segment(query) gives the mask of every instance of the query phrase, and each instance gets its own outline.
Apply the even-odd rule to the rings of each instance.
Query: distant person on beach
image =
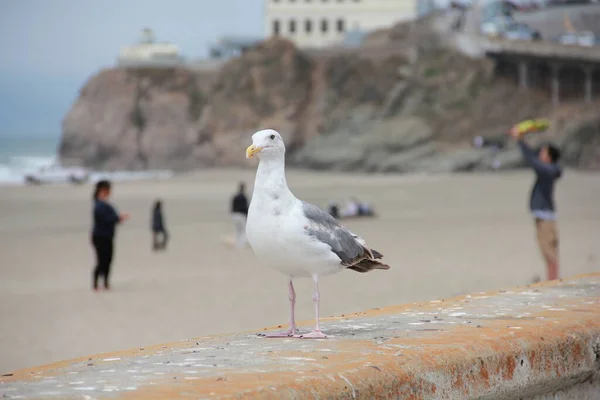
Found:
[[[152,212],[151,228],[153,235],[153,250],[165,250],[168,240],[169,236],[165,227],[165,226],[162,208],[162,200],[156,200],[153,207]]]
[[[354,197],[351,197],[346,204],[344,210],[343,210],[341,215],[345,218],[350,217],[355,217],[359,215],[359,204],[358,200]]]
[[[359,202],[358,205],[358,215],[361,216],[370,216],[368,217],[374,216],[374,212],[372,208],[368,203],[364,202]]]
[[[246,223],[249,205],[248,200],[245,194],[245,184],[240,182],[238,191],[231,201],[231,212],[235,230],[235,246],[242,249],[246,244]]]
[[[533,169],[536,175],[536,179],[531,192],[530,203],[530,209],[535,221],[538,243],[547,266],[547,280],[554,280],[559,278],[559,240],[556,223],[554,192],[555,183],[562,176],[562,170],[558,163],[560,158],[560,150],[552,144],[544,144],[537,153],[524,140],[525,131],[513,128],[510,133],[517,141],[525,160]]]
[[[332,202],[329,205],[329,213],[333,218],[338,219],[340,218],[338,203]]]
[[[93,274],[93,287],[94,291],[98,291],[98,280],[101,275],[104,279],[104,289],[109,290],[109,279],[110,269],[113,257],[113,244],[115,233],[115,229],[117,224],[125,221],[129,218],[128,214],[118,214],[114,207],[108,203],[111,193],[111,183],[106,180],[101,180],[96,184],[93,196],[94,203],[93,212],[93,225],[91,241],[96,253],[97,262]]]

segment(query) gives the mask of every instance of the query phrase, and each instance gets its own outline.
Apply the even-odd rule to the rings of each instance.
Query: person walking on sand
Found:
[[[235,230],[235,246],[242,249],[246,244],[246,223],[249,205],[248,204],[248,200],[245,194],[245,184],[240,182],[238,191],[231,201],[231,212]]]
[[[162,200],[156,200],[153,207],[152,214],[151,228],[153,233],[153,250],[165,250],[169,237],[165,227],[164,219],[162,209]]]
[[[128,214],[118,214],[114,207],[108,203],[111,193],[111,183],[106,180],[101,180],[96,184],[93,196],[94,203],[93,212],[93,225],[91,239],[92,244],[95,250],[97,263],[93,273],[93,290],[98,291],[98,280],[101,275],[104,279],[104,289],[109,290],[109,279],[110,269],[113,257],[113,244],[116,225],[129,219]]]
[[[556,223],[554,195],[555,182],[562,176],[562,170],[558,163],[560,159],[560,150],[552,144],[544,144],[537,153],[524,141],[525,132],[514,128],[509,132],[517,141],[524,158],[528,165],[532,167],[536,175],[536,179],[531,191],[530,204],[530,209],[535,221],[538,244],[547,266],[547,280],[559,279],[559,240]]]

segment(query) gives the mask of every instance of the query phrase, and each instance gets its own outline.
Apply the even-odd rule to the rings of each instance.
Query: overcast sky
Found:
[[[185,56],[192,58],[205,57],[208,44],[223,35],[248,35],[253,37],[262,35],[263,0],[33,0],[0,0],[0,134],[56,134],[60,132],[60,122],[87,78],[102,67],[113,65],[120,47],[137,41],[141,28],[152,27],[158,40],[174,42],[179,45]]]

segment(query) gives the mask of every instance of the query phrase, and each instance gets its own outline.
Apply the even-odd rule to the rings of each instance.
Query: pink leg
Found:
[[[288,285],[289,289],[289,298],[291,311],[290,314],[290,329],[286,331],[282,332],[271,333],[261,334],[257,335],[268,338],[273,338],[290,337],[294,335],[298,332],[295,322],[295,305],[296,295],[291,278]]]
[[[324,339],[328,337],[321,332],[319,324],[319,303],[320,297],[318,283],[318,275],[313,277],[315,285],[315,289],[313,295],[313,300],[315,304],[316,324],[315,329],[311,333],[298,335],[294,335],[294,337],[304,339]]]
[[[554,280],[559,279],[559,267],[557,262],[549,261],[547,261],[547,272],[548,280]]]

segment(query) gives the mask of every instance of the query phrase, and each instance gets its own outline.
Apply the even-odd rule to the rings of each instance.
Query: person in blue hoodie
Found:
[[[561,152],[555,145],[549,143],[542,145],[539,151],[535,151],[526,143],[523,133],[513,128],[510,133],[515,138],[526,162],[535,172],[536,179],[531,191],[530,200],[530,210],[535,222],[538,243],[542,254],[546,262],[547,270],[547,280],[559,279],[559,239],[556,221],[556,211],[554,197],[555,182],[562,176],[562,170],[559,164]]]
[[[116,225],[127,220],[129,218],[128,214],[118,214],[114,207],[108,201],[111,194],[111,183],[106,180],[101,180],[96,184],[93,196],[94,205],[93,208],[93,225],[91,239],[92,244],[95,250],[97,262],[93,274],[93,290],[98,291],[98,280],[101,275],[104,279],[104,287],[107,291],[110,288],[109,281],[110,268],[113,260],[114,240]]]

